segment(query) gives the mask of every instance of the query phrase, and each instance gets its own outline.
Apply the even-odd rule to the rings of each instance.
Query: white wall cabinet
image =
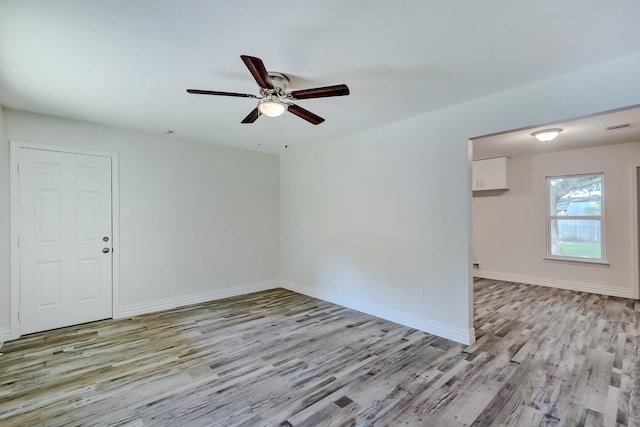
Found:
[[[509,157],[500,157],[473,161],[472,170],[472,191],[495,190],[500,190],[509,189],[508,180],[508,173]]]

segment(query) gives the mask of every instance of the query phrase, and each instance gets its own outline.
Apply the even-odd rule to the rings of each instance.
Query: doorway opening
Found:
[[[471,288],[474,277],[494,281],[514,282],[637,299],[640,294],[640,106],[635,105],[584,117],[471,138],[470,156],[472,161],[505,157],[510,158],[507,173],[508,184],[502,189],[471,189],[471,231],[470,250]],[[557,200],[569,208],[563,210],[549,202],[547,177],[577,175],[601,173],[610,179],[603,184],[610,189],[605,207],[608,215],[603,221],[606,232],[604,259],[596,262],[581,252],[564,253],[566,259],[553,259],[553,227],[548,227],[549,218],[561,224],[560,245],[572,249],[590,247],[581,231],[569,229],[573,227],[594,225],[585,219],[571,217],[578,215],[591,215],[591,202],[598,202],[587,198],[598,189],[585,184],[584,195],[575,189]],[[538,142],[531,133],[548,128],[561,128],[559,136],[552,142]],[[470,188],[474,181],[470,166]]]

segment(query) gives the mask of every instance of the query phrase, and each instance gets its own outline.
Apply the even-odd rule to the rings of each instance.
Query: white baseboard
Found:
[[[120,307],[117,314],[114,314],[114,318],[125,318],[154,312],[171,309],[192,304],[196,304],[256,292],[277,288],[281,286],[278,281],[268,281],[254,284],[233,287],[171,298],[130,305]]]
[[[554,279],[523,275],[497,272],[482,270],[474,270],[472,274],[476,277],[488,279],[535,285],[591,293],[627,298],[633,299],[633,292],[631,289],[617,288],[594,284]]]
[[[0,348],[2,347],[3,343],[11,338],[11,328],[9,327],[1,327],[0,330]]]
[[[428,319],[410,315],[377,305],[364,304],[349,297],[330,291],[322,290],[288,281],[280,281],[281,287],[292,291],[336,304],[403,325],[409,327],[457,342],[468,345],[472,344],[475,340],[474,329],[467,330],[458,328]]]
[[[432,334],[464,344],[469,345],[475,341],[474,329],[465,330],[424,318],[410,315],[377,305],[365,304],[348,297],[332,292],[318,289],[287,281],[269,281],[259,283],[217,290],[136,304],[121,306],[115,318],[124,318],[200,303],[282,287],[289,290],[340,305]],[[10,339],[11,333],[10,327],[0,328],[0,342]]]

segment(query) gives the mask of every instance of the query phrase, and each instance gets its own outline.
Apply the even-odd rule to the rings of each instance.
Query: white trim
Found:
[[[306,295],[336,304],[409,327],[470,346],[475,340],[475,334],[473,328],[467,330],[455,327],[421,317],[410,315],[381,306],[377,305],[364,304],[351,298],[332,291],[323,290],[288,281],[283,280],[279,281],[282,287],[291,291]]]
[[[105,157],[110,157],[117,156],[117,153],[97,150],[91,150],[74,147],[59,146],[46,144],[27,142],[24,141],[10,140],[10,147],[31,149],[46,151],[70,153],[87,155]]]
[[[19,147],[16,142],[10,140],[10,150],[9,154],[10,160],[10,269],[10,305],[9,309],[10,313],[10,339],[15,339],[20,337],[20,330],[18,316],[18,310],[20,305],[19,294],[19,258],[18,235],[19,209],[19,176],[17,172],[17,151]]]
[[[577,265],[581,265],[607,268],[611,266],[607,261],[593,260],[587,258],[567,257],[553,256],[555,257],[544,257],[543,261],[547,262],[560,263],[572,264]]]
[[[188,305],[201,303],[231,297],[278,288],[280,286],[278,281],[266,281],[253,284],[237,286],[194,294],[181,296],[159,300],[123,306],[119,308],[118,315],[113,317],[119,319],[176,308]]]
[[[7,341],[11,339],[11,328],[9,327],[3,327],[1,328],[0,329],[0,349],[2,348],[4,341]]]
[[[473,164],[473,148],[474,144],[472,139],[467,139],[467,171],[468,175],[467,180],[467,201],[469,208],[467,216],[467,235],[468,243],[467,251],[468,281],[467,285],[468,305],[468,321],[467,325],[469,329],[469,337],[470,343],[475,342],[474,313],[474,299],[473,282],[474,260],[475,256],[473,252]],[[507,180],[510,179],[509,175],[510,169],[507,169]]]
[[[105,157],[111,158],[112,194],[112,246],[113,250],[112,263],[112,316],[115,317],[118,312],[119,304],[119,270],[120,266],[119,257],[120,250],[119,239],[119,157],[118,153],[59,146],[11,140],[9,145],[10,151],[10,236],[11,240],[10,247],[10,287],[11,291],[10,320],[10,339],[20,338],[20,325],[18,317],[18,312],[20,304],[19,293],[20,286],[19,277],[19,254],[18,239],[19,231],[18,227],[19,221],[19,176],[17,172],[17,154],[20,149],[28,149],[69,153]]]
[[[115,318],[118,314],[120,306],[120,231],[119,178],[119,153],[112,153],[111,159],[112,163],[111,169],[112,185],[112,261],[112,317]]]
[[[632,239],[632,248],[631,252],[632,258],[631,262],[632,270],[631,275],[633,287],[633,299],[640,299],[640,211],[639,207],[640,201],[639,197],[640,188],[638,184],[640,180],[640,163],[631,164],[631,176],[632,182],[631,186],[632,192],[630,200],[632,201],[631,208],[631,223],[630,227]]]
[[[595,284],[555,279],[538,277],[507,273],[497,272],[482,270],[476,270],[474,273],[475,277],[511,282],[549,287],[597,294],[628,298],[633,298],[633,293],[631,289],[612,287]]]

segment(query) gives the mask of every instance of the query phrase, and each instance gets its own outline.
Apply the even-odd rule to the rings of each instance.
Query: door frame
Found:
[[[640,163],[634,162],[631,166],[631,177],[632,181],[631,190],[631,211],[632,215],[631,215],[632,247],[632,278],[633,283],[632,298],[636,299],[640,299]]]
[[[119,238],[119,157],[118,153],[52,145],[11,140],[9,157],[11,170],[10,175],[10,285],[11,292],[10,297],[10,339],[16,339],[20,337],[20,321],[18,315],[20,304],[20,285],[19,268],[20,264],[18,240],[19,232],[18,228],[19,218],[19,194],[18,155],[19,149],[28,149],[104,157],[111,158],[111,164],[112,242],[112,318],[118,317],[119,309],[119,280],[120,262],[119,255],[120,251]]]

